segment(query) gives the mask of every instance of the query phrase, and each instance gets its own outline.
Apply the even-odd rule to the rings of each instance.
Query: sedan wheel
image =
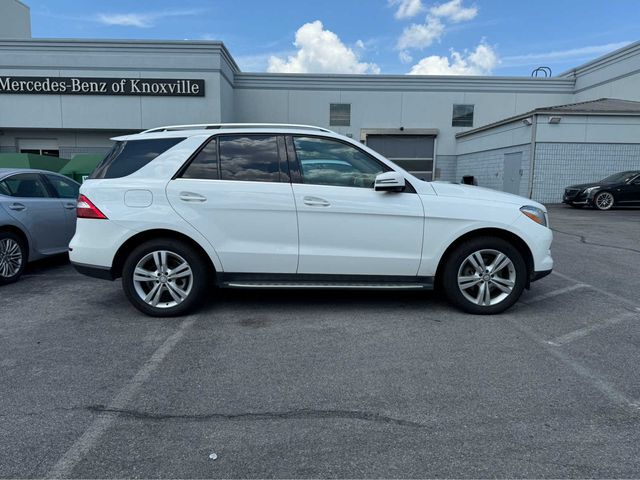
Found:
[[[17,280],[22,273],[25,265],[25,254],[22,245],[17,237],[10,233],[0,233],[0,284],[10,283]]]
[[[609,192],[599,192],[594,199],[594,204],[597,209],[602,210],[608,210],[612,208],[614,204],[614,199],[613,195]]]

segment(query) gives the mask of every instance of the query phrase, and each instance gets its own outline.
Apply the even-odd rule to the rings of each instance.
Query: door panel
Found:
[[[181,178],[171,181],[167,188],[167,194],[172,207],[210,242],[215,249],[226,272],[263,273],[295,273],[298,259],[298,236],[296,212],[291,185],[287,183],[250,182],[215,180],[201,180]]]
[[[503,182],[503,191],[518,195],[520,194],[520,183],[523,172],[522,171],[522,152],[516,152],[514,153],[509,153],[504,155]]]
[[[417,275],[422,249],[424,216],[422,204],[418,195],[410,193],[390,193],[376,192],[372,189],[316,185],[294,184],[293,188],[298,212],[300,251],[298,273],[307,274],[395,275]]]
[[[79,185],[73,181],[60,175],[48,174],[44,174],[54,192],[57,196],[60,203],[65,212],[65,223],[64,225],[66,242],[67,246],[76,231],[77,213],[76,215],[77,200],[79,193]]]
[[[66,224],[65,211],[58,198],[51,198],[40,175],[35,173],[15,174],[3,180],[4,186],[3,190],[11,195],[0,195],[0,202],[7,212],[29,230],[33,249],[43,255],[65,252],[68,246],[68,238],[66,232]]]
[[[616,196],[618,201],[621,205],[636,205],[640,204],[640,176],[628,183],[617,188]]]

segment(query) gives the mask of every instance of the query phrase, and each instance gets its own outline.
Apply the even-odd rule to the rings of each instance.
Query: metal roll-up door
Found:
[[[366,136],[366,144],[368,146],[419,178],[426,180],[431,180],[433,176],[433,172],[435,136],[429,135],[412,135],[408,134],[400,135],[377,135],[371,134]]]

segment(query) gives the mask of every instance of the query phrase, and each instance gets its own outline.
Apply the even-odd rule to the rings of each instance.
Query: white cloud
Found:
[[[100,14],[98,17],[98,21],[103,24],[113,26],[113,25],[120,26],[132,26],[142,28],[147,28],[152,26],[152,20],[151,15],[131,13],[129,14]]]
[[[563,50],[557,50],[545,52],[530,53],[517,55],[503,57],[504,66],[520,66],[549,63],[550,64],[565,61],[571,59],[591,58],[608,53],[628,45],[631,42],[619,42],[600,45],[596,45],[576,48]]]
[[[490,75],[500,61],[496,53],[492,47],[482,41],[471,53],[465,52],[461,53],[452,49],[450,57],[433,55],[424,58],[411,67],[409,74],[414,75]]]
[[[415,16],[424,10],[424,7],[421,0],[389,0],[389,4],[392,6],[397,6],[398,7],[395,13],[395,18],[400,19],[411,18]]]
[[[437,18],[428,16],[426,24],[413,24],[405,28],[397,43],[397,49],[404,50],[411,48],[416,48],[421,49],[429,46],[435,41],[439,40],[442,36],[444,32],[444,25]]]
[[[376,64],[360,62],[354,51],[346,46],[335,33],[325,29],[321,21],[317,20],[303,25],[296,32],[294,45],[298,49],[295,55],[289,55],[286,59],[276,56],[271,56],[268,61],[267,72],[284,73],[352,73],[356,74],[371,73],[379,73],[380,69]]]
[[[399,58],[402,63],[407,64],[412,62],[413,61],[413,57],[405,50],[401,50],[399,53]]]
[[[178,10],[142,13],[101,13],[97,15],[96,20],[100,23],[110,26],[127,26],[141,28],[149,28],[154,26],[157,21],[163,18],[198,15],[203,11],[199,9],[191,9],[189,10]]]
[[[434,6],[430,10],[431,15],[438,17],[445,18],[455,23],[471,20],[478,14],[478,8],[474,6],[470,7],[462,7],[462,0],[450,0],[448,2]]]

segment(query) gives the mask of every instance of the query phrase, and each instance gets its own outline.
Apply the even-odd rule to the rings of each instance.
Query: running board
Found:
[[[217,282],[220,287],[225,288],[281,289],[342,289],[365,290],[412,290],[421,289],[432,290],[434,285],[434,277],[400,276],[339,275],[305,274],[264,274],[242,273],[223,273],[217,275]]]

